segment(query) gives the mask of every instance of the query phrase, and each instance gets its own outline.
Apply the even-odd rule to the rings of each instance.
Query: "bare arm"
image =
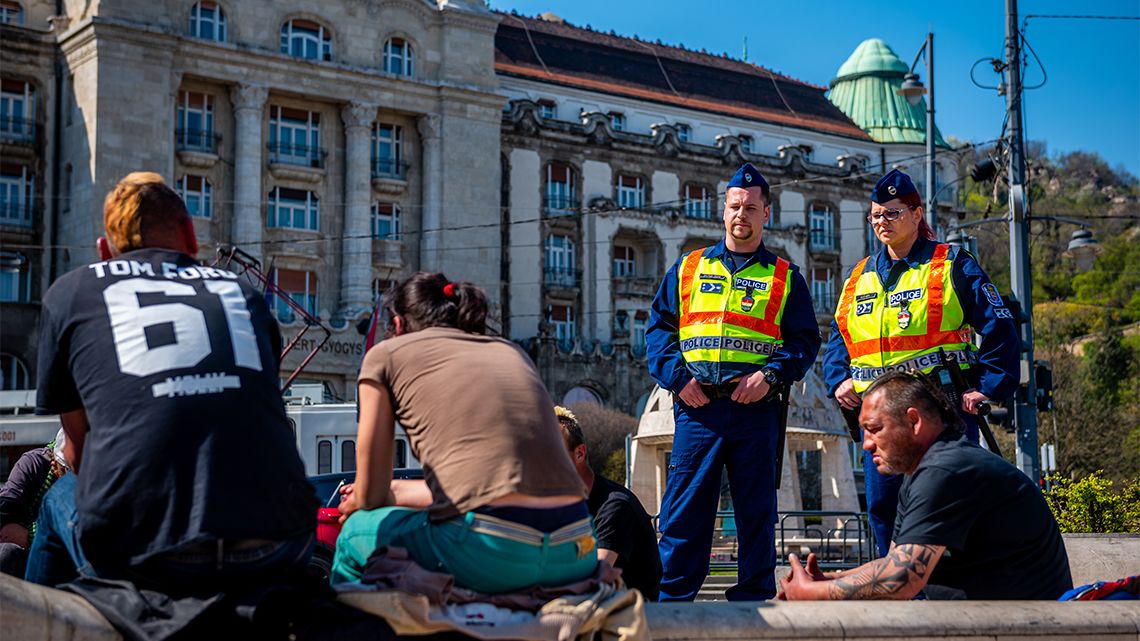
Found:
[[[788,600],[879,600],[883,599],[906,600],[913,598],[925,587],[932,572],[945,550],[945,546],[931,545],[905,544],[893,546],[887,556],[832,578],[816,578],[803,569],[793,554],[791,558],[792,572],[782,582],[782,592]]]
[[[389,391],[381,385],[363,380],[358,389],[360,413],[358,429],[357,466],[355,481],[352,491],[345,494],[339,509],[342,515],[342,522],[352,513],[359,509],[372,509],[394,503],[391,489],[395,435],[393,410]]]
[[[602,548],[597,548],[597,556],[599,560],[607,562],[610,566],[615,566],[620,555],[615,551]]]
[[[405,507],[426,509],[431,506],[433,499],[430,489],[425,480],[396,479],[391,482],[391,491],[393,498],[393,505]]]
[[[65,457],[71,470],[77,474],[79,473],[86,435],[89,430],[89,424],[84,408],[60,414],[60,420],[66,436],[64,451]]]

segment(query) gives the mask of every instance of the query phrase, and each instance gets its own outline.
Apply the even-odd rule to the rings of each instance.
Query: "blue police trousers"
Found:
[[[899,492],[903,481],[903,475],[883,475],[878,472],[870,453],[864,450],[863,455],[864,487],[869,524],[874,535],[876,549],[879,557],[885,557],[890,548],[897,512]],[[965,425],[967,438],[975,443],[979,442],[979,425],[973,416],[961,411],[959,413]]]
[[[714,523],[719,504],[722,470],[727,468],[738,538],[738,583],[726,592],[727,599],[736,601],[765,600],[775,596],[774,570],[776,562],[774,531],[776,516],[775,482],[778,471],[775,464],[778,423],[778,403],[739,404],[727,399],[718,399],[701,408],[690,408],[676,398],[674,409],[676,427],[665,492],[660,513],[661,536],[659,547],[663,568],[660,596],[662,601],[692,601],[708,573]]]

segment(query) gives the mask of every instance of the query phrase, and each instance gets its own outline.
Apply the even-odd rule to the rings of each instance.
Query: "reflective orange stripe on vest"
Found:
[[[944,345],[970,342],[963,339],[963,330],[940,331],[943,314],[943,284],[946,262],[950,246],[946,244],[938,244],[931,260],[932,264],[927,284],[929,294],[927,334],[918,336],[902,336],[882,337],[853,342],[848,329],[848,319],[857,283],[861,276],[870,257],[863,259],[856,267],[846,285],[836,315],[837,326],[847,345],[849,358],[853,359],[868,354],[932,349]]]
[[[780,326],[773,321],[781,307],[787,287],[787,277],[791,263],[778,256],[773,274],[770,296],[762,317],[726,310],[719,312],[693,312],[689,310],[693,283],[704,250],[695,250],[686,255],[682,262],[680,278],[680,310],[679,327],[711,323],[723,323],[759,332],[777,340],[782,337]]]

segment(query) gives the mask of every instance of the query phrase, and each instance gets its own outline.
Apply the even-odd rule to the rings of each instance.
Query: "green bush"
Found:
[[[1101,533],[1140,532],[1140,477],[1131,481],[1120,494],[1113,490],[1113,482],[1101,477],[1103,470],[1099,470],[1078,481],[1056,476],[1050,477],[1053,489],[1045,494],[1048,505],[1063,533]]]

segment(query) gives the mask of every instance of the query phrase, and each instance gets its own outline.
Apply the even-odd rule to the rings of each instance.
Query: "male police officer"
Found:
[[[885,248],[858,263],[847,280],[836,311],[824,361],[824,376],[831,392],[843,408],[854,411],[861,403],[860,395],[879,376],[889,370],[916,370],[929,373],[939,366],[939,348],[954,356],[972,386],[961,395],[961,410],[970,441],[978,443],[978,425],[974,417],[979,403],[1008,398],[1018,384],[1019,342],[1011,312],[973,256],[950,245],[935,242],[934,232],[925,221],[922,200],[910,178],[896,168],[880,179],[871,194],[872,205],[868,220]],[[863,464],[868,512],[880,556],[885,556],[890,543],[902,477],[881,475],[865,451]],[[972,327],[981,337],[980,347],[974,347]]]
[[[755,166],[745,163],[728,182],[724,209],[725,241],[683,255],[667,273],[653,303],[647,338],[650,372],[658,384],[674,393],[675,432],[667,486],[661,508],[662,600],[693,600],[707,574],[713,525],[719,501],[722,469],[727,467],[740,543],[738,583],[725,594],[729,600],[762,600],[774,596],[776,448],[780,408],[769,391],[802,378],[817,355],[821,340],[805,281],[795,266],[769,252],[762,243],[763,228],[771,215],[769,186]]]

